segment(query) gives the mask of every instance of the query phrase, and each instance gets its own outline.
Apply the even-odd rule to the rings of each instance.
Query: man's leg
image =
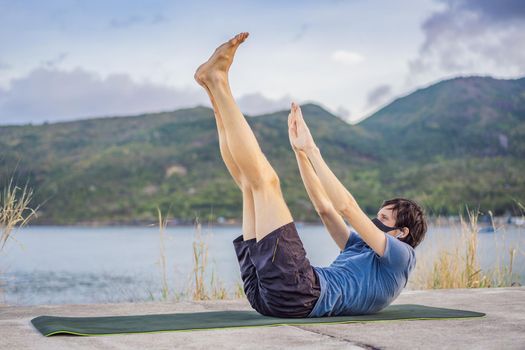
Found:
[[[196,81],[204,83],[213,97],[223,123],[229,150],[239,170],[242,185],[252,188],[255,209],[256,243],[252,240],[245,242],[240,241],[240,236],[234,243],[241,267],[241,275],[243,265],[253,267],[243,263],[248,257],[254,265],[257,275],[257,285],[253,290],[251,302],[253,307],[262,314],[289,315],[303,317],[309,313],[319,295],[319,289],[315,274],[307,259],[300,239],[295,228],[291,214],[281,193],[279,178],[262,152],[252,131],[236,104],[229,87],[227,74],[237,48],[246,38],[247,34],[241,34],[219,47],[208,61],[199,67],[195,75]],[[247,274],[248,287],[256,286],[250,280],[254,272]]]
[[[250,127],[234,100],[229,85],[228,74],[235,52],[240,44],[246,39],[248,33],[241,33],[219,47],[215,51],[208,61],[200,66],[195,75],[196,80],[204,83],[213,96],[223,123],[229,150],[235,163],[238,167],[242,178],[251,189],[253,194],[255,214],[255,233],[258,242],[268,234],[278,228],[293,221],[292,216],[283,198],[277,174],[263,154],[255,137]]]
[[[236,165],[230,152],[224,127],[221,116],[213,96],[207,87],[201,82],[199,82],[207,92],[213,107],[218,132],[220,149],[221,155],[226,166],[234,180],[242,192],[243,200],[242,229],[243,239],[246,241],[255,238],[255,212],[253,194],[250,186],[243,186],[243,181],[241,177],[241,173],[237,165]]]
[[[221,156],[235,182],[242,191],[243,203],[242,236],[236,238],[233,243],[240,269],[241,278],[243,282],[243,289],[248,300],[254,309],[260,312],[265,312],[263,306],[260,301],[259,290],[259,284],[255,267],[251,260],[249,248],[255,243],[255,212],[253,194],[250,186],[242,186],[246,181],[241,178],[240,170],[234,161],[228,146],[227,138],[221,116],[213,96],[207,87],[201,81],[197,80],[198,82],[207,92],[213,107],[218,132]]]

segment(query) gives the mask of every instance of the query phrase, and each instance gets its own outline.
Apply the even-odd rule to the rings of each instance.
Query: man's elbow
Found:
[[[336,209],[339,214],[344,217],[347,218],[353,217],[354,214],[359,210],[360,210],[359,206],[356,201],[352,198],[348,198],[339,206]]]
[[[323,202],[322,202],[316,205],[316,208],[315,208],[319,216],[323,216],[330,215],[335,210],[331,202],[327,201]]]

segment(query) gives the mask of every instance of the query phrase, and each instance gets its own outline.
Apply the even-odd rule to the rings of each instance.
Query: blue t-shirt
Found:
[[[415,266],[416,260],[414,249],[409,245],[386,233],[387,240],[384,255],[381,257],[370,247],[364,241],[356,232],[350,231],[349,238],[344,249],[329,267],[313,267],[318,274],[320,285],[320,296],[308,317],[316,317],[375,313],[389,305],[401,292],[406,285],[409,274]]]

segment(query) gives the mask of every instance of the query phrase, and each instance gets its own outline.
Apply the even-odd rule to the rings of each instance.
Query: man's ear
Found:
[[[402,234],[401,238],[404,238],[408,236],[409,234],[409,228],[405,227],[403,227],[402,230],[403,232],[403,236]]]

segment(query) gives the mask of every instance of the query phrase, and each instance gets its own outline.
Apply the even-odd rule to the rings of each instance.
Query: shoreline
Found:
[[[109,221],[83,221],[74,223],[62,224],[51,221],[40,221],[36,219],[26,225],[26,227],[41,227],[45,226],[68,227],[146,227],[154,227],[158,228],[158,221],[140,220]],[[524,218],[516,217],[511,217],[514,222],[509,222],[509,216],[494,216],[492,219],[495,226],[507,225],[514,227],[521,227],[525,228],[525,223],[521,223]],[[429,225],[445,225],[458,224],[461,222],[459,216],[454,216],[444,217],[441,216],[437,217],[427,217],[427,221]],[[198,222],[203,227],[207,226],[228,227],[239,227],[243,225],[241,220],[230,219],[223,222],[216,221],[212,222]],[[192,222],[175,218],[167,221],[167,227],[196,227],[196,221]],[[323,226],[322,220],[314,221],[306,221],[294,220],[297,226]],[[478,220],[478,226],[491,226],[490,218]]]

